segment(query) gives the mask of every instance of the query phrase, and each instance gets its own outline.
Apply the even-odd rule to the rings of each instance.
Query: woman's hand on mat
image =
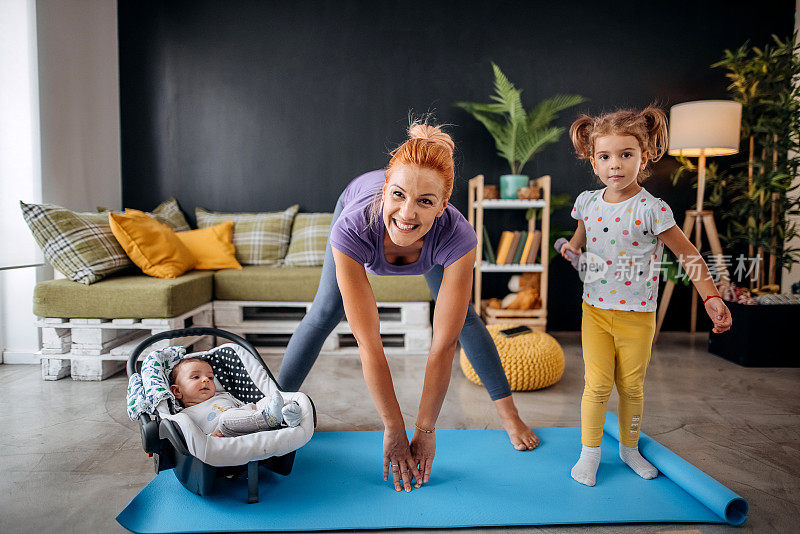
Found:
[[[427,483],[429,480],[436,449],[436,442],[435,433],[429,433],[416,431],[411,441],[410,446],[411,453],[423,479],[416,478],[416,488],[420,487],[422,483]]]
[[[711,298],[706,301],[705,306],[706,310],[714,325],[713,330],[714,333],[722,333],[730,329],[732,325],[732,317],[729,310],[721,298]]]
[[[411,453],[407,436],[404,429],[398,431],[394,430],[386,429],[384,433],[383,450],[383,479],[388,481],[388,473],[391,471],[394,484],[396,491],[400,491],[402,486],[406,492],[411,492],[411,484],[412,476],[417,482],[417,487],[419,487],[421,476]]]

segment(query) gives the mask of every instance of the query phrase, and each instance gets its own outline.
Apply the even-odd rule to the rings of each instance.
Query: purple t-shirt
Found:
[[[476,247],[477,237],[472,227],[459,211],[449,203],[441,217],[436,218],[434,224],[423,239],[423,245],[419,259],[413,263],[402,265],[393,265],[386,261],[384,251],[385,225],[381,216],[372,226],[368,228],[370,206],[385,183],[385,170],[377,170],[362,175],[354,179],[347,187],[342,196],[343,210],[331,229],[330,238],[331,246],[364,265],[367,272],[378,275],[417,275],[427,273],[435,264],[447,267]]]

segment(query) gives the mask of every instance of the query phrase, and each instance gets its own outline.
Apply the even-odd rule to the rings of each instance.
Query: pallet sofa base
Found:
[[[97,381],[105,379],[124,369],[129,354],[141,341],[156,333],[193,326],[213,326],[213,305],[209,302],[181,315],[171,318],[156,318],[134,319],[38,318],[35,324],[41,330],[42,348],[37,355],[41,357],[42,376],[43,380],[58,380],[70,375],[74,380]],[[204,350],[213,346],[214,340],[209,336],[194,336],[189,338],[178,338],[155,343],[152,348],[180,345],[190,347],[194,350]]]
[[[289,339],[303,317],[311,307],[311,302],[214,301],[214,318],[216,327],[236,333],[249,341],[263,354],[282,354]],[[407,354],[429,351],[431,342],[430,302],[377,302],[381,336],[386,354]],[[358,354],[357,344],[347,321],[343,320],[334,329],[323,345],[322,352],[342,354]]]
[[[129,354],[145,338],[160,332],[192,326],[212,326],[238,334],[248,340],[263,354],[283,354],[290,337],[312,304],[305,302],[251,301],[212,301],[174,318],[142,319],[103,319],[37,318],[36,325],[41,330],[42,348],[38,354],[41,358],[42,378],[46,380],[57,380],[70,376],[75,380],[98,381],[105,379],[124,369]],[[431,344],[430,302],[380,302],[378,306],[380,321],[380,331],[386,354],[405,354],[427,352]],[[333,331],[323,346],[322,352],[338,354],[358,354],[358,348],[347,321],[343,320]],[[153,348],[175,345],[190,347],[193,351],[211,348],[217,342],[209,336],[197,336],[190,338],[177,338],[154,344]]]

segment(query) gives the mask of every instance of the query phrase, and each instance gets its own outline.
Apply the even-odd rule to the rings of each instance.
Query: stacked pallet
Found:
[[[214,301],[214,322],[216,327],[236,333],[248,340],[261,352],[266,354],[283,353],[290,337],[313,304],[305,302]],[[431,341],[430,302],[392,302],[378,304],[381,336],[386,354],[404,354],[429,351]],[[347,321],[343,320],[334,329],[323,345],[322,351],[337,353],[358,353],[357,345]]]
[[[171,318],[153,318],[135,319],[131,318],[109,319],[74,318],[37,318],[36,326],[40,328],[43,348],[37,353],[41,359],[43,380],[57,380],[71,375],[74,380],[101,381],[123,369],[132,350],[147,337],[165,331],[193,326],[213,326],[213,307],[211,303],[207,303],[184,314]],[[215,342],[211,336],[194,336],[186,338],[178,338],[162,341],[153,345],[151,349],[160,348],[172,345],[182,345],[193,351],[211,348]]]

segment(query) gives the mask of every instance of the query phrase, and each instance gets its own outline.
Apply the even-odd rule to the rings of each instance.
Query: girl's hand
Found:
[[[710,298],[705,303],[706,310],[714,325],[713,332],[716,333],[722,333],[730,329],[732,322],[732,318],[729,310],[725,304],[722,298]]]
[[[417,431],[413,437],[410,446],[411,453],[415,463],[418,465],[420,474],[422,475],[422,479],[417,478],[415,487],[419,488],[421,484],[429,481],[431,470],[435,454],[436,444],[435,434]]]
[[[571,262],[572,258],[568,256],[567,252],[570,251],[579,256],[582,254],[582,249],[572,246],[570,242],[565,242],[561,248],[560,253],[566,260]]]
[[[412,475],[419,483],[421,476],[410,451],[408,439],[404,430],[397,431],[386,429],[384,433],[383,448],[383,479],[388,481],[388,474],[391,469],[394,484],[396,491],[401,491],[401,483],[406,492],[411,492],[411,483]]]

